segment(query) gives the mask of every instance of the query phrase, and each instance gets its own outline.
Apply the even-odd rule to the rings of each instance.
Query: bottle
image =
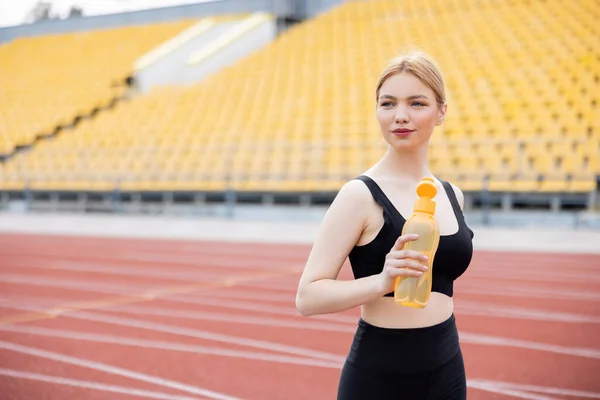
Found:
[[[423,178],[417,186],[416,192],[419,197],[415,202],[413,213],[404,224],[402,235],[409,234],[419,234],[418,240],[406,242],[403,248],[417,251],[427,256],[426,266],[429,268],[419,277],[397,277],[395,283],[394,297],[397,304],[416,308],[425,308],[431,295],[432,279],[432,269],[434,257],[438,247],[440,237],[439,226],[434,217],[436,203],[431,199],[437,194],[437,189],[432,178]]]

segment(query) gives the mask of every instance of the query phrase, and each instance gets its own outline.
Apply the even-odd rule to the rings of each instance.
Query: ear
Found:
[[[438,113],[438,118],[436,122],[436,126],[438,126],[442,125],[446,114],[447,108],[447,103],[445,103],[440,109]]]

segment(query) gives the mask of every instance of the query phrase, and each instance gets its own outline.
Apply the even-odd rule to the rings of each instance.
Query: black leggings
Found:
[[[349,354],[342,370],[338,390],[337,400],[466,400],[466,375],[454,315],[440,324],[424,328],[395,329],[376,327],[360,319]]]

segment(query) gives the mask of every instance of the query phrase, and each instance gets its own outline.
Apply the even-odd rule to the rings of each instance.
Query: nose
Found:
[[[403,107],[398,107],[395,116],[395,122],[398,124],[405,124],[409,122],[408,114],[405,108]]]

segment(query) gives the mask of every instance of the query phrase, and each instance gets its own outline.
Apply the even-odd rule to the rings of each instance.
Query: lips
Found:
[[[410,135],[414,130],[402,128],[403,129],[396,129],[392,131],[393,134],[397,136],[404,137]]]

